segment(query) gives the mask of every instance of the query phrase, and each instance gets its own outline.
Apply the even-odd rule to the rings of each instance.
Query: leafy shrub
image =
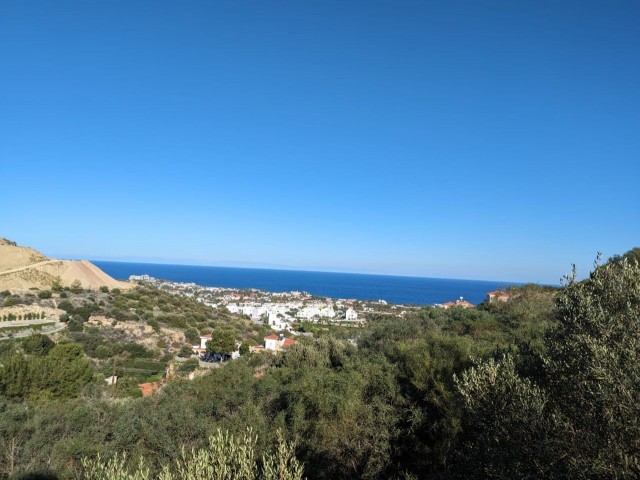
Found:
[[[131,358],[151,358],[154,356],[154,352],[148,349],[143,345],[136,343],[128,343],[122,346],[122,351],[130,353]]]
[[[78,315],[84,321],[88,321],[91,315],[99,312],[99,307],[94,304],[85,303],[85,305],[78,307],[74,309],[74,315]]]
[[[158,321],[154,319],[149,319],[148,321],[147,319],[147,324],[152,327],[155,332],[160,332],[160,326]]]
[[[82,332],[83,330],[83,321],[79,320],[74,317],[69,321],[67,323],[67,330],[70,332]]]
[[[48,336],[40,334],[33,334],[25,339],[22,343],[22,346],[25,352],[25,353],[33,355],[42,356],[46,355],[55,345],[55,344]]]
[[[250,429],[241,437],[218,430],[217,434],[210,437],[208,446],[196,451],[182,450],[182,456],[173,463],[164,464],[161,469],[161,474],[156,477],[165,480],[303,480],[303,465],[296,459],[294,444],[285,440],[281,430],[277,430],[277,444],[261,457],[261,462],[257,459],[256,450],[257,438]],[[94,459],[83,458],[84,478],[88,480],[150,480],[155,477],[143,458],[140,459],[136,467],[130,468],[126,453],[107,460],[98,457]]]
[[[83,289],[81,284],[79,280],[74,280],[71,285],[70,287],[70,291],[75,294],[77,294],[82,293]]]
[[[69,301],[68,300],[64,300],[60,302],[59,301],[57,308],[63,310],[68,314],[73,314],[74,312],[74,308],[73,304]]]
[[[189,328],[184,332],[185,338],[185,339],[193,345],[198,344],[200,340],[200,335],[198,331],[194,328]]]
[[[190,357],[193,353],[192,348],[192,346],[188,345],[183,345],[180,349],[178,354],[182,357],[186,358]]]
[[[198,368],[199,364],[199,360],[196,358],[190,358],[190,359],[186,361],[181,363],[178,368],[178,371],[182,373],[189,373],[196,370]]]
[[[99,345],[95,350],[94,356],[97,358],[102,359],[106,359],[111,357],[112,355],[112,351],[107,346],[103,345]]]
[[[61,279],[60,277],[56,277],[53,281],[51,286],[51,290],[55,292],[62,292],[63,288]]]

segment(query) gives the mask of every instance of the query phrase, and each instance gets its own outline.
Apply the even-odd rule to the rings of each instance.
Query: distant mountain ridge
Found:
[[[79,261],[62,260],[49,258],[32,248],[19,246],[13,241],[0,237],[0,289],[4,290],[33,288],[46,289],[51,287],[57,279],[64,286],[68,286],[77,280],[85,288],[91,288],[96,289],[102,286],[106,286],[110,288],[130,288],[128,283],[115,280],[91,263],[85,260]]]

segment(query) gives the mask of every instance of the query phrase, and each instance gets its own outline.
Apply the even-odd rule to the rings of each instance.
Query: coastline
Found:
[[[256,289],[271,292],[306,291],[316,296],[335,298],[352,298],[364,301],[384,300],[394,304],[432,305],[458,299],[462,297],[476,304],[484,301],[487,292],[508,287],[519,283],[476,280],[442,279],[423,277],[409,277],[323,272],[237,268],[233,267],[221,267],[93,261],[96,265],[115,278],[126,279],[131,275],[147,275],[172,281],[186,283],[195,283],[202,286],[244,289]]]

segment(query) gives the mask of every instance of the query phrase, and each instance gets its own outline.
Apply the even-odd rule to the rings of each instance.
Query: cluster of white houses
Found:
[[[321,320],[334,321],[338,320],[354,322],[358,320],[358,315],[356,311],[350,307],[344,312],[344,318],[342,312],[337,313],[332,304],[318,303],[309,305],[305,305],[301,302],[288,302],[286,303],[246,303],[242,304],[230,303],[226,305],[227,310],[232,313],[240,314],[249,316],[253,321],[261,321],[266,319],[269,326],[276,330],[291,330],[291,324],[297,320],[302,320],[312,322],[316,322]]]
[[[148,275],[130,275],[130,280],[154,285],[174,294],[193,298],[202,303],[213,308],[225,307],[230,313],[245,315],[257,322],[266,321],[273,330],[280,331],[292,331],[292,324],[296,321],[321,322],[358,322],[358,315],[352,306],[357,300],[350,299],[342,300],[326,299],[320,300],[305,292],[298,291],[274,293],[255,289],[241,290],[218,287],[199,286],[194,283],[183,283],[157,279]]]

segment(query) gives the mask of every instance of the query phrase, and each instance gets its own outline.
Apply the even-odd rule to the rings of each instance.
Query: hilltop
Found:
[[[131,288],[128,283],[115,280],[91,263],[85,260],[80,261],[62,260],[49,258],[34,249],[29,247],[19,246],[14,242],[0,237],[0,290],[11,289],[49,288],[59,281],[62,286],[68,286],[77,281],[84,288],[94,289],[104,286],[111,288]]]

